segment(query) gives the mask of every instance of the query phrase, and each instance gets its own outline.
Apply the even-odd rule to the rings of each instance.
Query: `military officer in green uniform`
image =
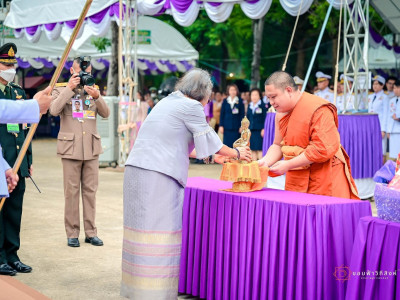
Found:
[[[20,247],[20,231],[22,211],[23,199],[25,191],[25,178],[29,176],[32,172],[32,153],[30,144],[26,155],[22,162],[18,174],[20,179],[15,189],[5,203],[0,214],[0,275],[14,275],[18,272],[27,273],[32,271],[32,267],[23,264],[17,254]],[[18,85],[12,82],[15,76],[16,62],[15,55],[17,51],[16,45],[12,43],[8,43],[0,47],[0,99],[9,99],[10,101],[21,100],[26,98],[24,90]],[[26,124],[0,124],[0,145],[1,143],[4,158],[10,166],[13,166],[21,149],[28,131]]]

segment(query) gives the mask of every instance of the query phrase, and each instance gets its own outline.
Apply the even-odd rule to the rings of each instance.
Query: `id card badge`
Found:
[[[261,114],[262,113],[262,109],[258,107],[257,109],[256,107],[255,113],[257,114]]]
[[[72,99],[72,117],[76,119],[82,119],[84,115],[83,110],[82,100],[80,99]]]
[[[84,110],[84,119],[95,119],[95,111],[88,110]]]
[[[9,123],[7,125],[7,131],[10,133],[18,133],[20,132],[19,128],[19,124]]]
[[[234,107],[232,110],[232,114],[238,114],[239,112],[238,108]]]

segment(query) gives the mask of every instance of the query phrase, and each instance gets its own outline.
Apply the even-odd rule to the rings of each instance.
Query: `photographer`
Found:
[[[52,94],[53,100],[50,106],[50,113],[55,116],[60,115],[61,121],[57,144],[57,155],[62,158],[64,181],[65,211],[65,225],[68,243],[69,247],[80,247],[78,238],[80,230],[79,201],[80,186],[82,190],[83,213],[85,236],[85,242],[97,246],[102,246],[103,242],[97,237],[97,229],[95,225],[95,217],[96,193],[98,185],[98,159],[102,149],[100,137],[97,131],[96,122],[97,114],[104,118],[109,117],[110,111],[97,88],[93,87],[94,79],[90,74],[91,70],[90,57],[77,57],[74,61],[70,71],[72,75],[67,83],[57,84]],[[84,110],[77,112],[74,108],[79,105]]]

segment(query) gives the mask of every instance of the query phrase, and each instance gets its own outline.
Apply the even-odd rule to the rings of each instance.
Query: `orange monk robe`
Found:
[[[340,136],[337,127],[337,115],[334,107],[329,105],[322,105],[313,113],[309,127],[303,126],[295,122],[291,124],[297,128],[292,128],[292,135],[304,135],[304,131],[308,129],[308,144],[305,148],[295,147],[301,149],[296,156],[303,152],[308,160],[313,162],[307,171],[303,171],[293,170],[288,172],[287,179],[290,175],[294,175],[289,182],[287,180],[285,190],[287,190],[352,199],[359,199],[354,180],[351,176],[349,158],[340,144]],[[291,113],[282,117],[279,123],[279,127],[280,133],[283,139],[283,145],[285,145],[285,139],[292,114]],[[306,187],[300,187],[300,181],[306,182]],[[345,164],[347,159],[347,173],[346,175]],[[309,176],[309,178],[301,178],[301,176]],[[309,95],[303,95],[305,99]]]

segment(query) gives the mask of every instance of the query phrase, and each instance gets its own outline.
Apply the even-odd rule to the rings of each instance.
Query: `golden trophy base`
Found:
[[[238,161],[223,163],[223,169],[221,173],[220,180],[229,181],[233,182],[232,189],[228,189],[225,191],[238,192],[248,192],[253,191],[260,190],[266,185],[268,177],[268,172],[269,168],[265,167],[259,167],[258,162],[254,161],[250,163],[244,163]]]

